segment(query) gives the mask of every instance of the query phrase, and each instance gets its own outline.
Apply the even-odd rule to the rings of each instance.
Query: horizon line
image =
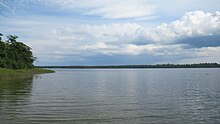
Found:
[[[36,66],[34,67],[41,68],[219,68],[220,66],[220,64],[218,63],[200,63],[184,64],[172,64],[168,63],[166,64],[136,64],[120,65],[67,65],[63,66],[59,65],[41,66]]]

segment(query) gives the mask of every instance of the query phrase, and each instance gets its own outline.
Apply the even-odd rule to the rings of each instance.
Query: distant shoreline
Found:
[[[35,66],[38,68],[65,68],[82,69],[121,69],[138,68],[220,68],[220,64],[216,63],[201,63],[199,64],[164,64],[148,65],[112,65],[96,66],[81,66],[83,65],[75,66]]]

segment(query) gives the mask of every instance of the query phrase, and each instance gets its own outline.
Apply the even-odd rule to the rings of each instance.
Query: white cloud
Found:
[[[15,34],[21,37],[20,39],[32,47],[35,55],[45,61],[53,61],[53,59],[65,61],[67,57],[71,59],[83,60],[81,56],[106,55],[114,56],[121,55],[136,56],[140,55],[163,56],[173,58],[179,58],[183,59],[182,61],[213,60],[219,61],[220,56],[219,55],[220,51],[218,46],[214,47],[191,48],[185,44],[178,43],[179,40],[186,37],[189,43],[191,37],[198,37],[205,36],[220,35],[220,12],[214,12],[219,9],[219,0],[204,1],[196,0],[138,0],[10,0],[0,0],[0,26],[3,34]],[[158,26],[145,26],[154,24]],[[193,10],[204,10],[202,11],[191,11]],[[172,21],[178,17],[178,20]],[[200,42],[195,40],[192,42]],[[208,13],[203,11],[210,11]],[[180,15],[184,14],[181,18]]]
[[[184,12],[195,10],[201,10],[213,12],[219,10],[219,1],[217,0],[206,1],[194,0],[165,0],[167,1],[161,0],[47,0],[41,1],[43,0],[38,0],[38,1],[46,3],[49,5],[56,6],[56,9],[67,10],[71,11],[78,12],[81,14],[98,16],[104,18],[112,19],[116,19],[133,18],[136,20],[145,20],[154,19],[162,15],[162,16],[177,17]]]
[[[195,49],[195,54],[193,55],[200,57],[208,57],[212,55],[215,55],[220,57],[220,53],[219,55],[220,51],[220,47],[202,47],[204,48],[199,48]]]
[[[155,43],[164,44],[172,42],[176,42],[177,39],[185,37],[191,37],[204,36],[215,35],[220,34],[220,12],[212,13],[206,13],[202,11],[195,11],[191,12],[186,12],[180,19],[172,22],[168,24],[164,23],[159,26],[155,27],[148,27],[144,26],[134,23],[112,24],[104,25],[82,25],[75,27],[71,27],[61,28],[57,29],[57,33],[58,39],[61,38],[71,41],[83,43],[84,42],[88,43],[90,42],[94,43],[95,42],[104,42],[110,44],[144,44]]]
[[[220,12],[217,11],[216,13],[206,13],[202,11],[194,11],[192,12],[188,12],[184,14],[180,20],[177,20],[169,24],[167,24],[165,23],[157,27],[156,26],[156,31],[159,32],[160,36],[162,36],[162,38],[158,40],[169,40],[173,38],[186,37],[201,36],[205,36],[209,35],[218,34],[220,33]]]
[[[103,18],[110,19],[115,19],[134,18],[140,18],[151,19],[153,14],[154,14],[155,8],[155,6],[151,4],[149,4],[144,0],[90,0],[92,1],[84,0],[50,0],[52,1],[48,0],[46,1],[54,4],[62,9],[66,9],[80,12],[81,14],[88,15],[92,15],[99,16]],[[146,17],[150,16],[149,17],[149,18]]]
[[[176,39],[184,37],[203,36],[209,35],[218,34],[220,29],[219,23],[219,12],[213,13],[205,13],[201,11],[196,11],[187,13],[179,20],[174,21],[169,24],[163,24],[154,28],[152,27],[146,27],[133,23],[118,24],[100,25],[85,25],[62,27],[55,29],[53,38],[56,42],[56,46],[52,52],[54,54],[62,55],[67,53],[73,55],[87,55],[87,56],[99,54],[112,55],[132,55],[149,54],[157,56],[158,55],[166,55],[196,57],[201,57],[201,55],[206,55],[211,56],[209,49],[184,49],[185,45],[176,44]],[[174,44],[169,44],[171,40]]]
[[[165,23],[155,27],[149,27],[145,26],[135,23],[125,23],[93,25],[85,24],[78,25],[66,24],[62,24],[65,22],[55,22],[51,23],[51,20],[47,21],[40,19],[34,21],[30,18],[26,19],[12,20],[11,21],[7,20],[0,21],[4,25],[8,27],[3,29],[9,32],[13,32],[15,29],[22,33],[33,37],[29,39],[23,39],[23,41],[28,41],[27,43],[32,47],[36,56],[41,58],[42,57],[56,59],[61,59],[65,56],[73,57],[74,56],[89,56],[101,54],[108,55],[139,55],[148,54],[154,56],[170,56],[191,57],[195,58],[198,57],[202,58],[206,57],[215,56],[212,58],[217,58],[216,56],[219,56],[219,47],[210,47],[185,49],[186,45],[177,43],[178,39],[186,37],[191,37],[215,35],[220,35],[220,12],[210,13],[206,13],[202,11],[192,11],[194,12],[189,12],[183,15],[180,19],[167,24]],[[16,21],[18,23],[13,23]],[[41,55],[44,53],[46,55]]]
[[[136,2],[132,1],[116,1],[111,3],[113,4],[106,4],[106,5],[99,8],[94,9],[88,12],[85,12],[85,14],[92,15],[98,15],[103,17],[104,18],[112,19],[129,18],[136,18],[145,17],[153,14],[154,10],[155,7],[153,5],[149,5],[144,3],[141,1],[137,0]]]

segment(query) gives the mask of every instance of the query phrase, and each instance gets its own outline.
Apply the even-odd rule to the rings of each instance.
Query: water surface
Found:
[[[7,124],[27,123],[52,124],[69,124],[76,123],[83,124],[87,123],[91,124],[104,123],[115,123],[133,124],[146,123],[177,123],[181,124],[190,123],[203,123],[216,124],[220,123],[220,69],[55,69],[57,73],[37,75],[32,78],[23,80],[0,80],[0,123]]]

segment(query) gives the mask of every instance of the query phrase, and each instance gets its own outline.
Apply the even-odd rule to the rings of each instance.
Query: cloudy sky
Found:
[[[34,65],[104,65],[127,64],[148,64],[171,63],[187,63],[210,62],[220,62],[220,0],[0,0],[0,32],[5,35],[11,34],[18,35],[20,40],[27,44],[32,48],[34,55],[38,58]]]

